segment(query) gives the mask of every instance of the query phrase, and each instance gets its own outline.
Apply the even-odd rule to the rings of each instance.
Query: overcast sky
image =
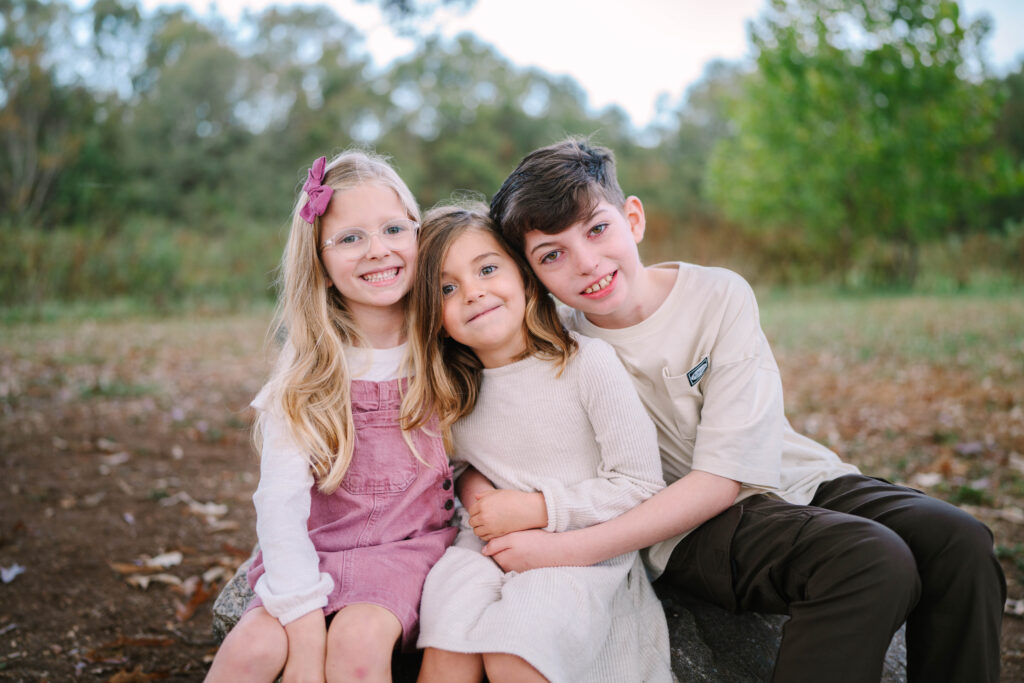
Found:
[[[666,93],[674,105],[688,86],[698,80],[707,62],[717,57],[735,61],[749,55],[746,26],[767,5],[765,0],[630,0],[623,3],[600,0],[480,0],[465,14],[443,13],[432,21],[448,37],[468,30],[492,45],[517,66],[536,66],[554,75],[570,75],[588,94],[588,104],[595,110],[613,103],[622,107],[638,127],[651,121],[659,94]],[[987,42],[987,59],[999,74],[1016,66],[1024,56],[1024,0],[960,0],[969,18],[986,11],[996,22]],[[409,53],[414,47],[412,41],[396,38],[373,4],[358,4],[353,0],[333,0],[328,4],[350,23],[364,31],[368,49],[379,67],[396,57]],[[274,3],[270,0],[186,0],[202,15],[212,4],[220,14],[235,21],[245,8],[257,10]],[[150,8],[163,4],[181,4],[164,0],[143,0],[143,5]]]

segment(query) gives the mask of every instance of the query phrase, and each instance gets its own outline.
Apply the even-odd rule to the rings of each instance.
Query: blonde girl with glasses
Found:
[[[272,681],[283,672],[284,681],[390,681],[392,653],[397,648],[412,649],[417,639],[419,602],[425,575],[454,538],[452,473],[436,427],[427,419],[422,429],[404,430],[399,426],[406,350],[406,299],[415,274],[419,210],[408,188],[384,159],[361,151],[346,151],[328,162],[323,156],[313,164],[296,206],[282,264],[282,288],[273,332],[283,343],[273,374],[252,403],[259,414],[254,431],[261,449],[260,480],[254,497],[260,550],[247,575],[256,597],[220,647],[206,681]]]
[[[532,527],[560,532],[589,526],[622,514],[663,487],[655,429],[610,345],[565,331],[553,303],[524,260],[496,232],[483,204],[436,208],[427,215],[420,238],[417,283],[411,296],[411,331],[415,372],[409,390],[407,426],[427,424],[436,413],[460,478],[459,536],[428,575],[422,596],[420,647],[425,648],[420,682],[539,681],[571,682],[672,681],[665,616],[636,551],[591,566],[546,568],[521,573],[505,572],[482,551],[486,538]],[[503,509],[496,516],[483,509],[494,504]]]

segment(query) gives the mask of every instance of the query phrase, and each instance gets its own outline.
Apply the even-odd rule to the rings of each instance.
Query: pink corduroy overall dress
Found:
[[[398,424],[400,410],[399,379],[380,382],[353,380],[351,386],[355,438],[352,462],[339,488],[329,496],[312,487],[308,529],[310,538],[320,557],[320,571],[330,574],[335,583],[323,612],[328,615],[354,603],[370,603],[386,608],[401,621],[403,650],[414,648],[418,629],[418,610],[423,584],[429,570],[452,542],[458,529],[449,525],[455,503],[451,468],[440,437],[428,435],[421,428],[409,434],[424,464],[412,454]],[[247,574],[251,587],[264,572],[262,553],[258,553]],[[263,604],[257,595],[247,609]],[[430,426],[431,434],[438,434],[436,419]]]

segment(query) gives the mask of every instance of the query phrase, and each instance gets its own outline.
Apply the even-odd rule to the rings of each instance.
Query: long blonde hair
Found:
[[[417,259],[417,280],[410,295],[409,307],[411,379],[403,405],[401,424],[407,430],[425,426],[432,415],[438,416],[446,448],[452,452],[451,427],[454,422],[472,411],[478,397],[482,373],[482,364],[470,348],[447,336],[442,327],[443,299],[441,290],[444,261],[452,245],[462,234],[474,230],[490,234],[518,267],[525,289],[526,309],[523,323],[528,346],[520,358],[536,355],[555,362],[560,375],[578,345],[561,323],[554,303],[521,254],[511,249],[489,218],[486,205],[478,202],[466,202],[461,204],[441,206],[428,211],[420,231]]]
[[[364,345],[364,341],[338,288],[329,286],[330,281],[320,257],[321,216],[310,225],[298,214],[309,198],[301,191],[292,214],[291,226],[280,269],[279,288],[280,294],[271,333],[274,339],[283,340],[283,346],[270,380],[270,408],[283,415],[291,433],[306,455],[320,491],[330,495],[338,488],[351,462],[353,450],[354,432],[350,392],[351,376],[344,349],[346,345]],[[419,208],[411,192],[384,157],[360,150],[347,150],[327,162],[323,184],[334,189],[336,202],[338,193],[369,182],[393,189],[410,219],[419,221]],[[258,443],[264,414],[262,410],[253,431]]]

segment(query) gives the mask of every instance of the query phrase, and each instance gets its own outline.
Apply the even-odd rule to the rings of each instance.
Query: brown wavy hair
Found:
[[[560,375],[577,348],[577,343],[561,323],[553,300],[533,273],[522,254],[512,249],[497,230],[489,216],[486,206],[478,201],[435,207],[427,213],[420,231],[416,281],[409,298],[409,307],[411,380],[403,405],[402,428],[408,430],[426,425],[432,414],[438,416],[446,448],[451,452],[451,427],[454,422],[472,411],[478,398],[483,366],[471,349],[446,335],[442,326],[443,301],[441,273],[450,248],[459,237],[470,231],[480,231],[491,235],[518,267],[525,289],[526,310],[523,322],[527,346],[521,358],[535,355],[556,362]]]

